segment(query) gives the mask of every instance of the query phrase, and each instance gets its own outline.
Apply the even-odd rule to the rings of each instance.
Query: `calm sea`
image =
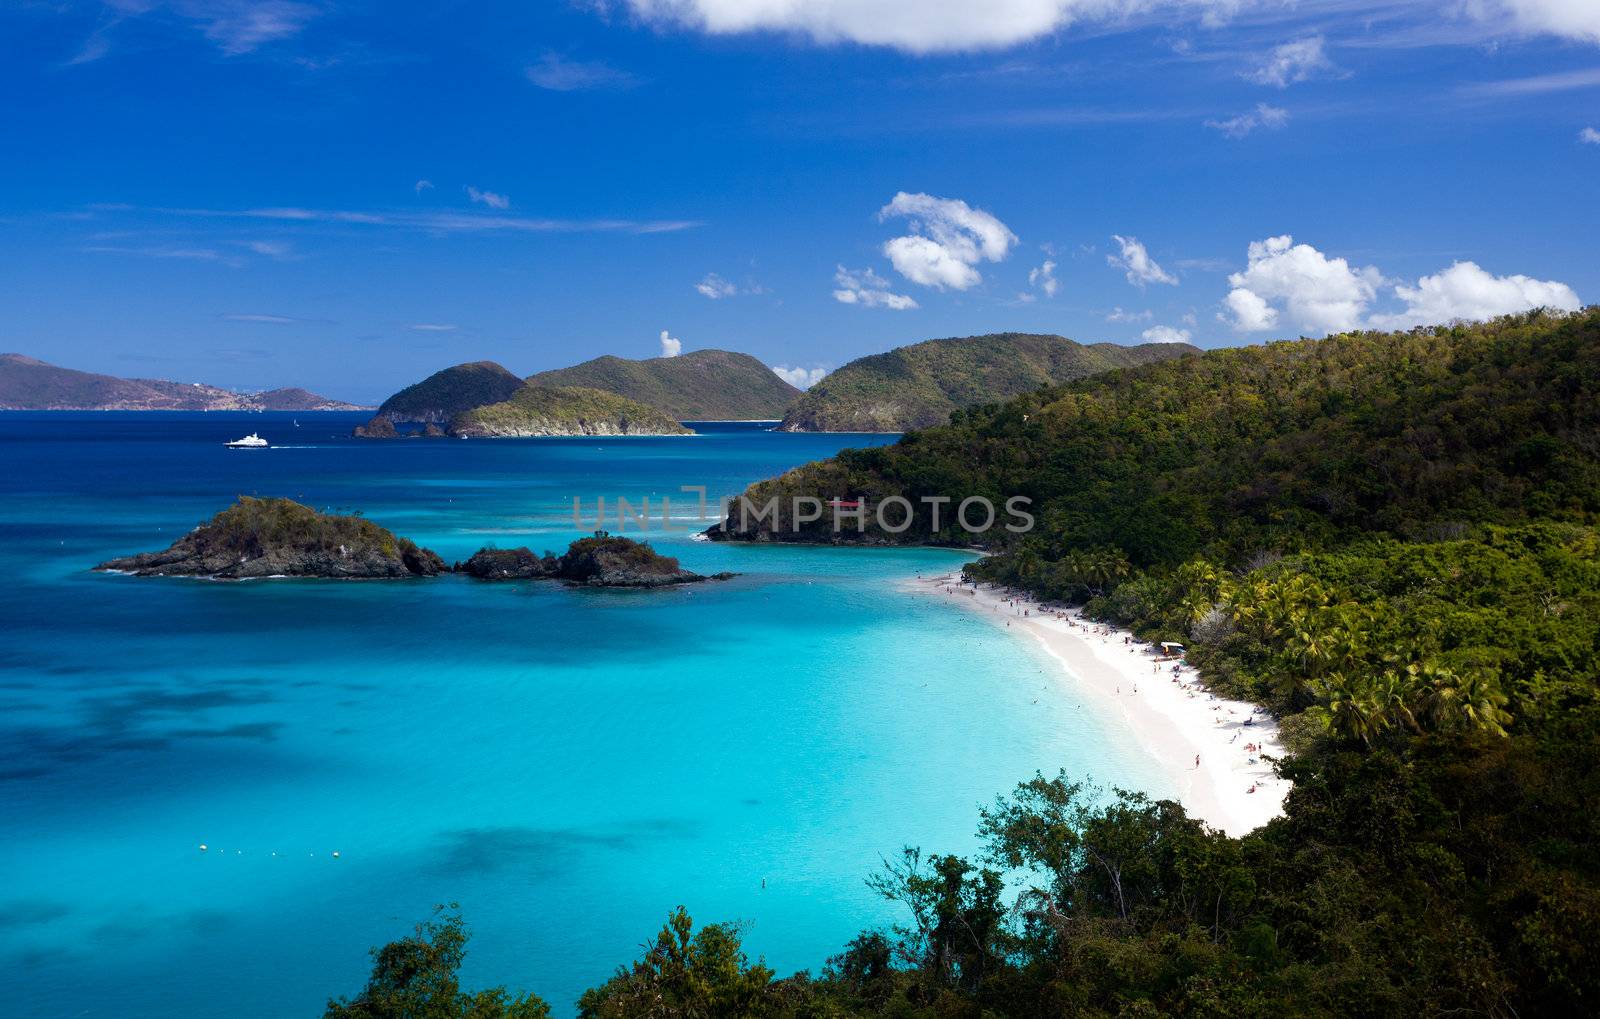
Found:
[[[96,575],[87,568],[112,555],[161,548],[241,494],[289,496],[320,508],[356,510],[454,561],[489,543],[559,549],[576,536],[571,498],[673,496],[677,514],[694,511],[679,485],[705,485],[713,497],[877,436],[778,434],[743,425],[713,425],[697,438],[361,443],[344,437],[362,415],[0,414],[0,960],[9,1014],[32,1017],[316,1016],[329,994],[355,993],[368,970],[367,948],[405,933],[437,903],[458,902],[473,931],[465,979],[537,991],[568,1015],[576,995],[631,958],[679,903],[699,921],[744,920],[747,948],[783,973],[818,966],[859,930],[903,919],[863,881],[903,845],[971,853],[978,806],[1041,768],[1167,793],[1153,763],[1032,649],[965,611],[896,590],[906,578],[959,566],[959,552],[711,545],[652,521],[647,538],[697,571],[738,571],[734,581],[658,592],[576,591],[548,583],[487,584],[457,577],[382,583],[271,581],[238,584]],[[258,429],[276,448],[228,451],[221,442]]]

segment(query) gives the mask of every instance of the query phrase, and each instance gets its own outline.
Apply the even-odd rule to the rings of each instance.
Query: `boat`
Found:
[[[251,433],[250,435],[225,443],[226,446],[232,448],[265,448],[269,446],[268,441],[262,438],[256,433]]]

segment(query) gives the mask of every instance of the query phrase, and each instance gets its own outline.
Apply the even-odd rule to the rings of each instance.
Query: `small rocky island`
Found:
[[[485,580],[553,579],[590,587],[651,588],[725,579],[734,574],[701,575],[683,569],[677,559],[657,553],[649,544],[603,532],[572,542],[565,553],[536,555],[525,547],[505,550],[486,547],[453,568],[435,553],[357,515],[326,514],[288,499],[243,497],[163,550],[118,558],[99,564],[94,570],[135,575],[231,580],[272,578],[389,579],[436,576],[454,571]]]
[[[237,502],[179,539],[166,550],[113,559],[95,569],[136,575],[231,579],[278,577],[362,579],[391,579],[435,576],[450,570],[439,556],[360,516],[324,514],[289,499],[241,497]]]
[[[724,573],[706,576],[682,569],[677,559],[657,553],[649,544],[597,531],[594,536],[572,542],[566,552],[559,556],[547,551],[540,557],[525,547],[510,549],[483,548],[463,563],[456,564],[455,571],[485,580],[513,580],[556,579],[587,586],[648,588],[726,579],[734,574]]]

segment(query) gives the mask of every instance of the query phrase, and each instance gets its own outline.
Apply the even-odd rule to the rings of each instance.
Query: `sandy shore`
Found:
[[[1062,682],[1104,698],[1121,714],[1139,742],[1169,774],[1188,813],[1233,836],[1244,834],[1279,816],[1291,783],[1277,777],[1266,757],[1284,755],[1273,720],[1250,703],[1222,699],[1205,691],[1195,668],[1158,659],[1155,649],[1134,639],[1131,635],[1082,618],[1076,611],[1048,610],[1024,595],[985,586],[963,585],[958,574],[914,581],[913,589],[926,596],[936,596],[982,614],[1013,632],[1035,639],[1062,667]],[[1096,776],[1097,780],[1114,785],[1114,776]]]

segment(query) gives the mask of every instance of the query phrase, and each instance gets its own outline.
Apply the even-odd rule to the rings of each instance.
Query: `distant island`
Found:
[[[692,433],[672,417],[651,406],[594,388],[525,385],[506,400],[473,409],[460,414],[452,420],[447,430],[454,437],[508,438],[571,435],[687,435]]]
[[[277,578],[400,579],[435,576],[455,572],[489,581],[550,579],[590,587],[651,588],[725,579],[733,574],[702,575],[683,569],[676,558],[657,553],[649,544],[602,532],[572,542],[565,553],[536,555],[525,547],[507,550],[484,547],[464,562],[449,566],[440,556],[358,515],[327,514],[289,499],[241,496],[237,502],[180,538],[165,550],[111,559],[94,567],[95,571],[123,573],[136,576],[236,580]]]
[[[505,437],[581,434],[686,434],[682,420],[776,420],[801,393],[752,356],[721,350],[700,350],[673,357],[633,360],[606,355],[569,368],[545,371],[523,379],[494,361],[475,361],[448,367],[396,393],[381,404],[372,420],[354,430],[358,438],[437,437],[447,435]],[[538,395],[539,391],[556,392],[559,396]]]
[[[768,366],[748,354],[706,348],[671,357],[633,360],[607,355],[571,367],[537,373],[526,380],[530,385],[582,386],[606,391],[653,406],[678,420],[777,420],[800,397],[802,392],[775,374]]]
[[[205,384],[146,379],[128,379],[64,368],[17,353],[0,354],[0,410],[97,411],[351,411],[365,408],[315,394],[301,388],[282,388],[248,395]]]
[[[784,414],[781,431],[822,431],[901,432],[945,424],[954,410],[1005,400],[1050,385],[1058,385],[1103,372],[1198,353],[1188,344],[1152,343],[1129,347],[1111,343],[1084,345],[1056,335],[1004,333],[960,338],[935,339],[852,360],[812,387]]]
[[[388,579],[435,576],[450,569],[438,555],[360,516],[326,514],[288,499],[241,497],[236,503],[176,541],[166,550],[113,559],[96,566],[95,570],[122,572],[142,576],[196,577],[218,579],[248,579],[272,577],[314,577],[360,579]]]
[[[648,544],[598,531],[594,536],[574,541],[563,555],[557,556],[547,551],[540,557],[525,547],[506,550],[491,548],[481,549],[465,562],[456,564],[455,571],[485,580],[559,579],[578,585],[620,587],[657,587],[729,578],[732,574],[701,575],[682,569],[677,558],[660,555]]]

